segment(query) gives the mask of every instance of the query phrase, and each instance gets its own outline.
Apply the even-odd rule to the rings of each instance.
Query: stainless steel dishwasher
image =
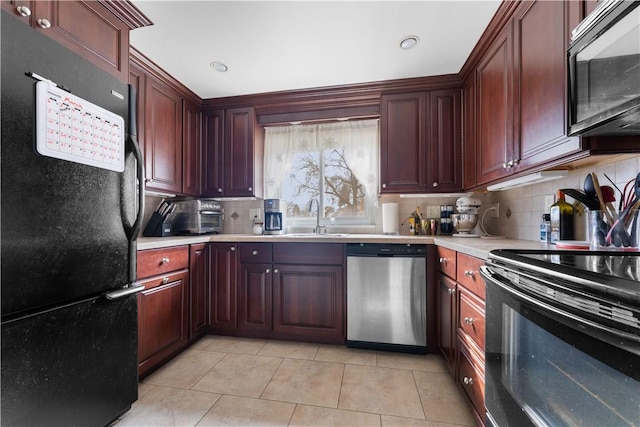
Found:
[[[426,354],[426,245],[380,244],[347,244],[347,345],[351,347],[366,348]]]

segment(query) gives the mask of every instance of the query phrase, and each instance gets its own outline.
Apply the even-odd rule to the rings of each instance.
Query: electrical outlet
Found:
[[[544,197],[544,208],[543,213],[549,213],[550,211],[550,207],[555,203],[555,199],[553,195],[548,195]]]
[[[440,207],[438,206],[427,206],[426,211],[426,217],[429,218],[439,218],[440,216]]]
[[[495,218],[499,218],[499,203],[494,203],[490,205],[490,208],[495,208],[490,212],[491,217]]]
[[[259,208],[255,208],[257,209],[250,209],[249,212],[249,219],[252,220],[256,217],[258,218],[256,219],[261,219],[261,209]]]

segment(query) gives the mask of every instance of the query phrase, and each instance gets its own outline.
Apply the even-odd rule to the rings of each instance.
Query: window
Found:
[[[309,209],[311,200],[318,199],[322,219],[334,218],[337,225],[373,224],[375,219],[375,205],[377,200],[379,135],[379,121],[374,119],[346,121],[308,125],[296,125],[266,128],[265,141],[265,198],[276,198],[285,200],[287,222],[292,225],[315,225],[315,203],[312,214]]]

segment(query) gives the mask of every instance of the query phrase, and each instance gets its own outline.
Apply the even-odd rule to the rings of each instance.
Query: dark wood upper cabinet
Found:
[[[427,173],[431,192],[445,192],[458,191],[462,190],[461,119],[461,90],[457,89],[434,90],[429,93],[430,105],[430,128],[431,136],[428,142],[428,160],[426,164],[428,168]]]
[[[175,193],[182,193],[182,170],[183,164],[182,141],[182,98],[179,93],[149,73],[146,77],[145,100],[145,135],[143,146],[145,160],[146,188]]]
[[[413,193],[426,192],[430,189],[427,180],[427,146],[425,142],[427,136],[426,119],[427,121],[428,95],[427,91],[409,93],[382,95],[381,100],[381,129],[380,152],[380,193]]]
[[[462,95],[463,115],[462,160],[463,188],[468,189],[476,186],[476,157],[477,142],[476,97],[476,74],[472,73],[464,83]]]
[[[580,137],[566,137],[567,121],[567,68],[566,53],[571,30],[578,22],[571,22],[571,17],[577,18],[578,13],[569,9],[579,9],[580,2],[548,1],[527,1],[521,3],[514,16],[514,76],[515,80],[514,101],[514,145],[516,149],[512,158],[517,161],[515,172],[581,151]]]
[[[204,111],[202,117],[202,133],[204,141],[203,148],[203,165],[204,163],[202,195],[210,197],[221,196],[224,191],[223,187],[224,183],[223,143],[224,139],[224,110],[215,110],[211,111]]]
[[[255,113],[253,107],[229,109],[225,111],[224,147],[223,156],[224,183],[223,187],[225,196],[238,197],[254,196],[259,198],[262,194],[262,180],[263,142],[260,136],[261,130],[257,128]]]
[[[137,8],[128,2],[94,1],[52,1],[48,0],[22,1],[2,1],[2,8],[31,26],[94,64],[122,81],[127,82],[129,75],[129,30],[152,24]]]
[[[514,152],[513,140],[513,45],[512,24],[510,20],[500,32],[476,67],[476,91],[477,125],[478,129],[477,138],[478,148],[476,152],[477,164],[477,184],[482,184],[493,181],[511,173],[511,169],[507,169],[507,163],[512,161]]]
[[[202,182],[202,167],[203,163],[202,136],[202,125],[201,120],[200,105],[188,100],[183,100],[183,135],[182,140],[183,162],[182,193],[187,195],[198,196],[201,194]]]

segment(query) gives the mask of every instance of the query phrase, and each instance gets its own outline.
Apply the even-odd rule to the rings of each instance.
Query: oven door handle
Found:
[[[614,329],[605,326],[562,310],[549,304],[545,303],[511,287],[506,285],[495,277],[495,274],[488,266],[484,265],[480,267],[480,274],[487,280],[498,287],[503,291],[515,298],[532,306],[545,310],[563,318],[576,322],[590,329],[606,341],[610,341],[610,338],[606,340],[606,335],[611,334],[619,338],[637,343],[640,342],[640,337],[635,335]]]

